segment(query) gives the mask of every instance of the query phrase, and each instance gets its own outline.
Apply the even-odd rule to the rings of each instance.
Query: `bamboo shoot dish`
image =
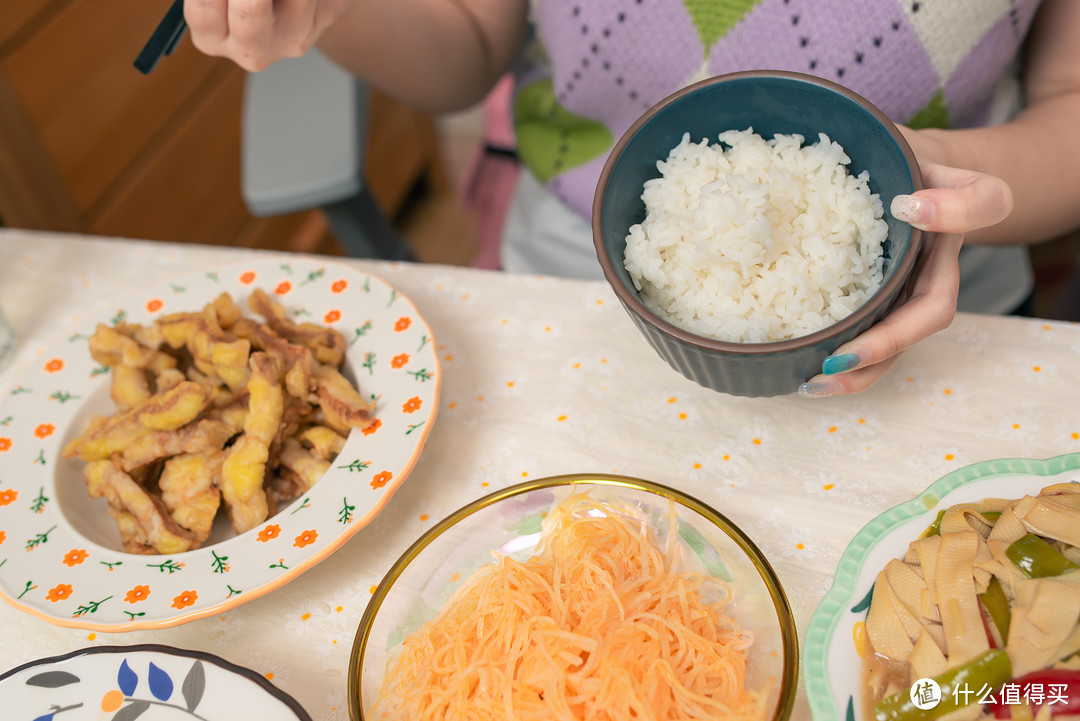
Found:
[[[1035,496],[957,504],[942,511],[921,537],[909,544],[905,558],[890,560],[877,576],[865,627],[869,648],[863,648],[863,718],[886,721],[938,718],[961,721],[992,719],[1049,720],[1080,719],[1080,483],[1060,483],[1045,487]],[[937,685],[937,700],[917,703],[916,685],[930,679]]]

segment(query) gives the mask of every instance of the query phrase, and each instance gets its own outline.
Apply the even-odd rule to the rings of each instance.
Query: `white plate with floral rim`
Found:
[[[413,304],[383,280],[334,261],[290,257],[255,261],[193,274],[127,296],[101,315],[88,320],[46,352],[0,401],[0,595],[17,607],[61,626],[116,631],[169,627],[231,608],[279,587],[328,556],[377,515],[414,466],[436,417],[441,378],[432,332]],[[227,291],[244,308],[251,290],[263,289],[298,320],[329,324],[345,336],[347,347],[343,373],[375,400],[375,423],[371,428],[353,431],[326,475],[305,494],[250,531],[236,536],[220,520],[204,547],[171,556],[145,556],[125,553],[115,524],[106,512],[105,500],[88,497],[79,461],[61,458],[61,448],[83,431],[92,414],[113,412],[108,371],[91,358],[86,342],[98,323],[146,323],[163,314],[198,310],[219,294]]]
[[[841,557],[832,585],[812,615],[803,646],[803,674],[807,697],[814,721],[863,721],[861,680],[862,661],[856,646],[856,637],[862,633],[876,576],[890,558],[903,558],[910,543],[931,525],[939,511],[958,503],[979,501],[985,498],[1018,498],[1026,494],[1036,494],[1047,485],[1066,482],[1080,483],[1080,452],[1044,459],[999,459],[977,463],[956,470],[937,480],[918,496],[875,517],[858,532]]]
[[[36,660],[0,674],[0,707],[5,709],[5,717],[41,721],[131,721],[135,719],[201,719],[205,721],[231,721],[244,718],[257,718],[263,721],[312,721],[310,717],[297,701],[276,687],[261,674],[210,654],[160,645],[90,647],[60,656]]]

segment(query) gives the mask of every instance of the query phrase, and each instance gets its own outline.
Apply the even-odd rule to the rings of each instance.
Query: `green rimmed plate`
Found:
[[[1071,453],[1047,459],[998,459],[973,464],[947,474],[914,498],[879,514],[859,531],[843,553],[831,587],[814,612],[807,630],[803,648],[803,676],[810,709],[815,721],[862,721],[860,680],[861,662],[854,640],[856,626],[865,620],[876,575],[890,558],[903,558],[909,544],[935,519],[938,511],[957,503],[978,501],[988,497],[1011,498],[1036,493],[1045,486],[1063,482],[1080,482],[1080,453]]]

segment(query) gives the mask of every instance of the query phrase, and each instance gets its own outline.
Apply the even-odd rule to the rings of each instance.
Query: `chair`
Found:
[[[280,215],[320,207],[340,244],[350,256],[399,260],[412,259],[409,250],[379,205],[365,181],[364,168],[369,99],[367,85],[338,67],[315,48],[302,57],[278,61],[260,73],[248,73],[244,87],[241,167],[242,195],[250,213],[256,217]]]
[[[499,247],[505,219],[514,195],[521,168],[517,153],[517,143],[512,121],[511,107],[513,100],[514,78],[507,74],[493,88],[483,102],[483,137],[471,155],[462,180],[461,194],[463,206],[477,217],[477,252],[472,262],[473,267],[488,269],[500,269]]]
[[[1053,305],[1048,314],[1049,319],[1080,322],[1080,256],[1078,256],[1070,274],[1063,282]]]

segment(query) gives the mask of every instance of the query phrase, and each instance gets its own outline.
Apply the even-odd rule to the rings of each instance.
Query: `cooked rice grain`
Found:
[[[662,318],[695,334],[727,341],[752,343],[782,340],[809,334],[850,315],[880,287],[883,275],[882,245],[887,235],[881,200],[869,191],[867,171],[853,177],[845,167],[850,161],[841,146],[820,133],[818,143],[803,147],[803,136],[779,134],[769,141],[750,130],[721,132],[718,143],[691,143],[688,133],[658,166],[662,176],[645,182],[642,197],[646,207],[645,221],[630,228],[626,241],[625,265],[645,304]]]

